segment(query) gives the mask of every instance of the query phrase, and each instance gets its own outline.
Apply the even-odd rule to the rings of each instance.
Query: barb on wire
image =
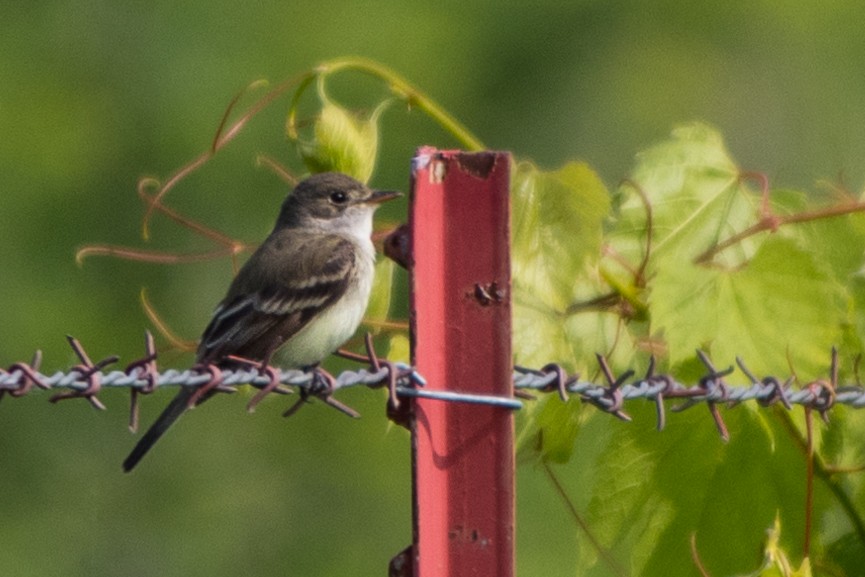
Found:
[[[39,373],[42,357],[42,352],[38,350],[34,353],[33,360],[28,364],[23,362],[15,363],[6,371],[0,370],[0,375],[12,373],[19,373],[21,382],[18,387],[11,390],[5,390],[0,387],[0,400],[6,392],[10,392],[11,396],[18,397],[25,395],[29,392],[34,383],[40,388],[48,390],[52,387],[42,381],[42,377]]]
[[[729,388],[723,378],[733,373],[734,369],[732,366],[720,371],[716,369],[711,361],[704,352],[698,350],[697,355],[709,372],[699,380],[700,387],[710,393],[717,391],[721,402],[726,402],[729,400],[728,393]],[[729,441],[729,433],[725,423],[720,414],[716,400],[709,398],[706,402],[721,437],[725,441]],[[694,400],[690,400],[685,403],[687,404],[674,408],[674,410],[682,410],[693,404]]]
[[[49,400],[53,403],[63,400],[75,398],[86,398],[94,408],[101,410],[107,409],[96,396],[101,391],[101,370],[105,367],[116,362],[120,358],[114,355],[107,357],[94,364],[90,359],[83,347],[74,337],[67,335],[67,340],[73,350],[79,358],[81,363],[72,367],[71,372],[78,373],[80,379],[86,382],[87,386],[82,389],[73,389],[53,395]]]
[[[568,376],[559,365],[548,365],[539,371],[516,366],[514,376],[515,388],[520,391],[557,391],[566,382],[565,391],[590,404],[623,420],[629,420],[628,415],[621,411],[622,404],[632,399],[642,399],[654,401],[657,407],[657,428],[662,431],[666,422],[665,399],[684,399],[682,404],[670,408],[674,411],[682,411],[704,402],[708,408],[722,439],[728,440],[729,434],[719,409],[719,404],[731,408],[746,401],[756,401],[760,406],[767,407],[779,403],[789,411],[795,404],[818,411],[825,420],[833,407],[840,404],[857,409],[865,408],[865,388],[857,384],[842,386],[838,385],[838,370],[837,351],[832,349],[829,379],[816,379],[799,390],[791,391],[792,377],[783,381],[774,375],[759,379],[750,371],[741,359],[736,359],[737,365],[749,380],[750,385],[731,385],[725,379],[734,372],[733,366],[719,371],[704,352],[697,350],[697,355],[706,368],[706,374],[693,386],[682,384],[671,375],[657,374],[654,358],[650,359],[649,368],[643,377],[633,378],[633,370],[617,376],[613,373],[604,357],[599,355],[597,359],[607,386],[581,380],[576,376]]]
[[[157,355],[154,340],[152,335],[149,331],[145,331],[145,356],[128,364],[124,373],[131,376],[139,376],[144,380],[145,384],[142,388],[132,388],[130,394],[129,432],[137,432],[139,420],[139,411],[138,394],[151,394],[156,389],[158,376],[156,361]]]
[[[310,397],[317,397],[328,405],[348,416],[354,418],[359,418],[360,414],[350,407],[342,403],[333,397],[333,393],[337,390],[336,379],[334,376],[320,368],[315,368],[312,372],[313,376],[308,387],[302,388],[300,398],[295,404],[283,413],[284,417],[292,416],[296,411],[306,403]]]
[[[210,364],[198,365],[186,370],[157,370],[157,355],[152,336],[146,332],[144,355],[121,370],[104,371],[119,359],[114,355],[94,363],[76,338],[68,337],[69,343],[81,362],[67,371],[46,375],[40,372],[42,356],[38,350],[30,363],[19,362],[0,370],[0,400],[6,394],[14,398],[29,394],[34,388],[56,391],[50,402],[81,397],[100,410],[106,408],[96,396],[106,388],[118,387],[130,390],[130,429],[134,431],[138,423],[139,398],[165,386],[186,386],[199,388],[189,401],[193,406],[206,396],[219,392],[235,392],[237,386],[247,384],[259,389],[246,406],[251,413],[263,398],[271,393],[285,395],[298,388],[301,398],[283,414],[289,417],[313,397],[354,418],[359,414],[333,397],[336,392],[351,386],[388,387],[388,415],[398,423],[406,422],[408,406],[399,400],[409,398],[490,405],[508,409],[520,409],[524,405],[517,397],[533,399],[533,393],[556,392],[564,403],[574,397],[622,420],[629,421],[630,417],[623,409],[625,403],[633,399],[654,401],[657,408],[657,429],[662,430],[666,424],[665,401],[681,398],[682,403],[670,408],[674,411],[683,411],[701,403],[707,406],[722,439],[730,437],[719,407],[731,408],[743,402],[754,401],[764,408],[778,404],[789,410],[798,405],[815,410],[827,421],[829,411],[839,405],[865,409],[865,388],[857,385],[839,385],[837,350],[832,351],[829,376],[811,382],[797,390],[791,390],[792,377],[782,381],[776,376],[756,377],[740,357],[735,363],[748,382],[744,385],[733,385],[727,382],[735,367],[718,369],[704,352],[696,351],[707,372],[693,386],[682,384],[671,375],[656,373],[656,361],[651,358],[646,375],[637,378],[631,370],[616,375],[603,355],[596,356],[605,385],[582,380],[579,374],[569,375],[561,365],[552,362],[540,369],[514,367],[514,397],[469,394],[456,391],[426,390],[424,378],[409,366],[379,358],[368,335],[366,341],[366,355],[339,351],[341,356],[370,366],[356,371],[346,371],[334,376],[319,368],[310,371],[290,370],[232,357],[232,369]]]
[[[108,365],[117,362],[118,357],[112,355],[93,364],[80,342],[72,337],[66,338],[81,362],[67,371],[46,375],[39,372],[42,356],[38,350],[31,363],[17,362],[6,370],[0,369],[0,399],[6,393],[15,398],[29,393],[34,385],[45,390],[59,391],[50,398],[51,402],[75,398],[86,398],[95,408],[106,409],[96,395],[106,388],[125,388],[131,392],[129,428],[135,432],[138,422],[139,396],[150,394],[159,388],[169,386],[188,386],[197,388],[188,403],[195,407],[204,397],[217,392],[233,393],[239,385],[248,384],[260,389],[246,407],[251,413],[266,394],[275,393],[284,395],[292,393],[291,386],[300,390],[301,400],[285,412],[288,417],[313,396],[350,416],[359,416],[356,411],[332,397],[336,391],[353,386],[389,387],[389,405],[398,406],[398,396],[417,396],[416,387],[425,385],[423,378],[406,365],[377,358],[370,337],[367,341],[368,356],[342,353],[345,357],[370,364],[370,370],[346,371],[335,377],[320,368],[309,371],[287,370],[234,357],[230,359],[236,368],[228,369],[212,364],[198,364],[190,369],[181,371],[170,369],[160,372],[157,367],[157,355],[152,336],[148,331],[145,335],[145,355],[127,365],[125,370],[103,371]],[[457,395],[455,400],[472,400],[472,395]]]
[[[623,397],[620,388],[634,373],[632,369],[615,378],[604,356],[596,355],[597,361],[608,383],[608,387],[601,389],[602,393],[600,397],[588,399],[592,404],[624,421],[631,421],[631,417],[622,411]]]
[[[386,359],[379,358],[375,351],[371,332],[365,335],[365,345],[367,357],[347,351],[337,351],[338,356],[360,362],[368,361],[374,371],[379,373],[383,368],[387,373],[387,381],[378,386],[387,386],[388,392],[387,417],[393,422],[404,427],[409,428],[410,415],[407,406],[400,403],[399,399],[400,393],[398,386],[400,379],[409,378],[414,371],[409,367],[401,368],[395,363]],[[403,393],[416,390],[407,387]]]

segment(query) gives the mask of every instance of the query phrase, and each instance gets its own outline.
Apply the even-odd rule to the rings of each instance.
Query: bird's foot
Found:
[[[310,397],[317,397],[328,405],[353,418],[359,418],[360,414],[358,412],[334,398],[333,395],[336,389],[336,379],[328,372],[318,366],[311,367],[312,379],[307,387],[301,388],[300,398],[287,410],[283,414],[284,417],[289,417],[296,413],[303,404],[307,403]]]

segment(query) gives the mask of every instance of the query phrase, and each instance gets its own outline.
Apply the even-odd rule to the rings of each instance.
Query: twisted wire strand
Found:
[[[708,387],[690,386],[674,381],[665,382],[657,378],[635,380],[618,388],[623,400],[670,398],[681,392],[697,393],[686,395],[690,402],[736,403],[750,401],[769,401],[777,392],[777,385],[760,382],[747,385],[727,385],[723,388],[710,382]],[[397,391],[400,396],[482,404],[518,409],[523,407],[523,402],[512,398],[462,393],[454,391],[427,391],[422,388],[425,384],[424,378],[405,363],[394,363],[401,375],[397,380]],[[34,370],[34,375],[45,388],[84,392],[90,385],[90,380],[83,378],[81,370],[73,369],[46,375]],[[344,371],[335,377],[334,391],[359,386],[381,386],[388,377],[388,369],[382,368],[377,371],[365,369]],[[190,369],[182,370],[168,369],[157,374],[156,388],[179,386],[199,387],[210,381],[211,375]],[[99,380],[102,388],[127,388],[144,390],[150,383],[133,372],[115,370],[107,372],[97,371],[93,373]],[[557,381],[555,372],[531,372],[515,371],[513,377],[515,390],[545,392]],[[256,369],[222,370],[222,385],[232,387],[247,384],[262,389],[270,379]],[[578,380],[567,385],[566,389],[569,393],[604,404],[610,390],[606,387],[589,381]],[[857,409],[865,408],[865,388],[853,384],[836,388],[832,404],[841,404]],[[279,384],[302,389],[312,387],[316,373],[297,370],[280,370]],[[21,390],[27,376],[22,369],[0,372],[0,391],[13,393]],[[820,392],[807,388],[786,392],[786,397],[790,404],[810,406],[821,398]]]
[[[621,386],[619,390],[624,400],[644,399],[649,400],[657,400],[659,396],[668,398],[687,396],[688,400],[694,402],[740,403],[750,401],[769,401],[776,393],[778,385],[762,382],[745,385],[710,386],[704,390],[694,385],[686,385],[672,380],[670,385],[657,379],[638,379],[631,383]],[[538,374],[518,372],[514,373],[514,385],[516,390],[533,390],[545,392],[556,382],[556,375],[552,373]],[[844,385],[835,390],[833,404],[841,404],[857,409],[865,408],[865,388],[857,385]],[[584,381],[577,381],[566,386],[568,392],[598,401],[603,403],[608,393],[608,388],[592,382]],[[811,406],[822,398],[820,391],[804,388],[786,392],[786,397],[790,404],[795,405]],[[687,395],[676,395],[675,392],[687,392]]]
[[[39,372],[42,356],[38,350],[31,363],[19,362],[0,372],[0,396],[23,397],[35,387],[47,390],[66,389],[51,396],[51,402],[73,398],[83,398],[99,409],[105,408],[97,396],[105,388],[125,388],[131,392],[132,404],[130,428],[137,428],[138,394],[149,394],[161,387],[176,386],[199,387],[201,394],[210,389],[232,393],[238,385],[248,384],[261,389],[248,406],[249,411],[269,392],[290,393],[289,387],[300,389],[302,402],[309,396],[316,396],[348,415],[359,416],[356,412],[333,398],[333,393],[353,386],[388,387],[389,407],[395,411],[398,407],[398,397],[411,397],[494,406],[515,410],[524,407],[520,400],[511,396],[499,396],[424,389],[425,381],[411,366],[377,358],[370,334],[366,338],[367,356],[343,352],[347,358],[370,363],[370,369],[342,371],[336,378],[322,371],[283,370],[273,366],[259,367],[249,362],[249,368],[221,369],[214,365],[198,365],[190,369],[157,371],[156,352],[151,333],[145,333],[145,356],[128,364],[125,370],[103,371],[106,366],[116,362],[119,357],[111,356],[94,363],[78,340],[68,335],[69,343],[81,362],[68,370],[46,375]],[[631,420],[623,408],[625,401],[636,399],[655,401],[658,413],[658,430],[665,426],[665,399],[684,399],[671,410],[679,411],[701,404],[707,405],[722,438],[729,438],[726,426],[717,408],[718,403],[730,406],[753,400],[764,406],[780,403],[789,410],[796,404],[815,410],[826,420],[829,409],[839,404],[858,409],[865,407],[865,388],[857,385],[838,386],[838,350],[832,349],[829,380],[812,381],[800,389],[790,390],[791,379],[784,383],[772,375],[759,381],[740,358],[736,360],[740,370],[752,381],[750,385],[730,385],[724,379],[733,372],[733,367],[718,371],[705,353],[696,351],[707,372],[695,386],[682,384],[669,375],[655,374],[655,364],[652,358],[645,378],[633,378],[633,370],[616,376],[603,356],[597,354],[597,361],[607,385],[581,380],[579,375],[569,375],[560,364],[551,363],[539,370],[516,367],[513,374],[514,396],[533,399],[531,392],[557,392],[564,402],[572,395],[623,420]],[[285,414],[291,414],[301,405],[297,404]]]

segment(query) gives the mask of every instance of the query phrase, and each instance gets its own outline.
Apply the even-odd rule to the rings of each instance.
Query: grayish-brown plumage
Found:
[[[253,361],[269,360],[275,353],[281,365],[290,368],[304,368],[316,365],[354,334],[363,317],[372,285],[375,254],[371,239],[373,213],[380,203],[396,197],[400,193],[372,190],[348,176],[338,173],[321,173],[302,180],[285,200],[273,230],[240,270],[204,332],[197,353],[198,362],[230,366],[229,354]],[[183,386],[176,396],[139,441],[122,465],[129,472],[187,408],[194,389]]]

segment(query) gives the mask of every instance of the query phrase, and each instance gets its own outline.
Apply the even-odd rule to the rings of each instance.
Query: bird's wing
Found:
[[[356,247],[351,241],[338,235],[317,235],[301,234],[290,228],[271,234],[239,272],[222,303],[218,306],[209,325],[205,330],[198,351],[198,360],[202,362],[225,363],[225,356],[234,355],[250,360],[264,360],[306,325],[309,321],[343,296],[358,264]],[[125,471],[131,471],[153,445],[186,410],[194,389],[184,387],[140,440],[122,465]],[[202,400],[209,398],[206,393]]]
[[[217,308],[203,335],[198,351],[198,359],[202,362],[218,362],[229,354],[252,360],[262,360],[304,327],[310,320],[345,294],[356,263],[355,248],[351,241],[337,235],[298,235],[293,231],[282,231],[271,236],[260,247],[241,270],[230,288],[227,296]],[[298,256],[290,261],[284,257],[288,252]],[[291,252],[286,249],[286,242],[293,244]],[[263,260],[268,266],[261,266]]]

